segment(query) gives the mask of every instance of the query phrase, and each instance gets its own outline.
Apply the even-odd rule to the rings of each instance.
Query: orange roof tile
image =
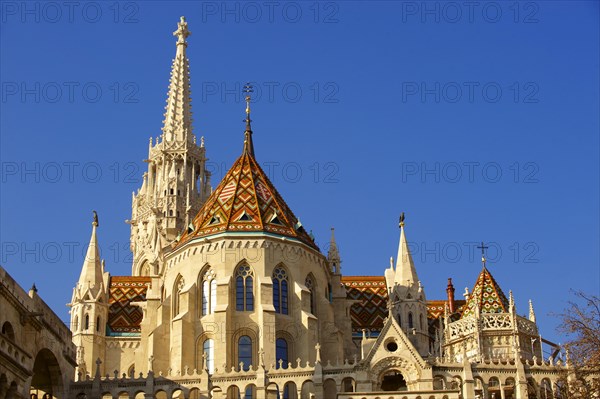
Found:
[[[208,199],[193,220],[193,231],[188,230],[180,239],[178,246],[197,237],[205,237],[225,232],[264,232],[296,239],[317,250],[317,246],[272,184],[255,159],[252,151],[247,151],[245,146],[242,155],[238,158]]]
[[[151,286],[151,278],[143,276],[112,276],[109,285],[109,307],[107,329],[108,336],[121,335],[139,334],[141,330],[140,326],[143,315],[142,309],[138,306],[131,305],[131,302],[145,301],[148,288]]]

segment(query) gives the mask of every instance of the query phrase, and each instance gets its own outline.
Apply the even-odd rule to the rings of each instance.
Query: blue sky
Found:
[[[205,138],[214,187],[242,150],[244,107],[240,92],[243,82],[253,81],[259,95],[252,109],[256,155],[284,198],[325,250],[331,226],[335,226],[344,275],[381,275],[398,249],[398,213],[406,212],[406,230],[418,271],[429,299],[443,299],[447,277],[453,277],[460,299],[465,286],[471,288],[481,268],[476,242],[490,242],[489,268],[507,294],[512,288],[519,313],[527,313],[527,300],[533,298],[543,336],[560,343],[565,340],[555,330],[559,320],[550,314],[563,311],[572,289],[600,293],[599,224],[599,7],[597,2],[481,2],[471,7],[462,2],[245,2],[82,2],[70,9],[61,2],[3,2],[0,27],[1,117],[1,264],[27,289],[34,281],[43,297],[64,320],[90,234],[92,208],[100,214],[99,240],[108,270],[116,276],[130,273],[131,258],[128,247],[131,192],[140,186],[150,136],[159,136],[175,42],[172,34],[180,15],[186,15],[192,35],[189,40],[195,134]]]

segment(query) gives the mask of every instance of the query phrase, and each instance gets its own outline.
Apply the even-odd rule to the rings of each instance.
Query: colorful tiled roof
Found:
[[[436,319],[444,316],[444,310],[447,300],[427,300],[427,315],[428,319]],[[456,300],[454,301],[457,314],[458,313],[462,313],[464,309],[464,305],[466,304],[466,300]]]
[[[478,305],[481,313],[503,313],[509,311],[509,302],[500,287],[486,267],[484,266],[467,301],[463,315],[465,317],[475,314]]]
[[[272,184],[255,159],[252,150],[245,150],[251,145],[245,145],[242,154],[236,161],[193,220],[193,231],[186,232],[181,238],[178,245],[198,237],[204,237],[225,232],[265,232],[297,239],[313,248],[319,250],[317,246]]]
[[[112,276],[110,280],[109,289],[109,306],[107,335],[111,336],[130,335],[139,334],[141,330],[140,326],[143,316],[142,309],[138,306],[131,305],[131,302],[145,301],[148,288],[151,287],[151,278],[143,276]]]
[[[361,332],[363,328],[373,332],[379,332],[383,327],[383,322],[388,314],[387,306],[388,294],[384,276],[344,276],[341,280],[345,287],[347,292],[347,298],[358,302],[353,304],[350,311],[353,332]]]

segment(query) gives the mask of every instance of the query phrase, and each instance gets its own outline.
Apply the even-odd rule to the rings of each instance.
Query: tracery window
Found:
[[[276,312],[282,314],[288,314],[288,276],[286,270],[282,267],[278,265],[273,272],[273,302]]]
[[[253,270],[247,265],[240,265],[237,269],[235,274],[236,292],[236,311],[253,311],[254,309],[253,277]]]
[[[217,301],[216,290],[217,286],[215,273],[211,268],[202,275],[201,284],[200,283],[201,289],[201,316],[203,316],[214,313],[216,306],[216,299]]]

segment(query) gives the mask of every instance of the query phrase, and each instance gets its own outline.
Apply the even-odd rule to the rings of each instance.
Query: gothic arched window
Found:
[[[413,316],[412,312],[409,312],[408,315],[408,328],[410,329],[414,328],[413,317]]]
[[[283,338],[276,338],[276,368],[279,368],[279,362],[281,359],[282,363],[281,368],[286,369],[288,366],[288,345],[287,341]]]
[[[253,277],[253,270],[247,265],[240,265],[237,269],[235,274],[236,306],[236,311],[253,311],[254,309]]]
[[[243,363],[243,370],[245,371],[249,370],[252,363],[252,354],[253,350],[252,345],[252,341],[250,337],[246,335],[239,337],[238,344],[238,364]]]
[[[200,282],[201,290],[201,316],[203,316],[214,313],[216,306],[216,278],[215,274],[213,270],[209,269],[202,275],[201,284]]]
[[[85,319],[84,330],[86,330],[86,332],[89,328],[89,315],[87,314],[85,315]]]
[[[206,367],[208,371],[209,375],[214,373],[214,340],[212,339],[206,339],[203,344],[203,352],[205,356]]]
[[[96,331],[99,332],[100,330],[100,319],[99,315],[96,319]]]
[[[308,288],[310,297],[310,311],[314,316],[316,313],[316,301],[315,294],[316,287],[312,275],[310,275],[306,277],[305,284],[306,288]]]
[[[173,317],[175,317],[179,314],[180,310],[180,300],[181,292],[185,284],[183,278],[179,275],[175,281],[174,287],[172,295],[173,307]]]
[[[286,270],[282,267],[278,265],[273,272],[273,302],[276,312],[282,314],[288,314],[288,276]]]

